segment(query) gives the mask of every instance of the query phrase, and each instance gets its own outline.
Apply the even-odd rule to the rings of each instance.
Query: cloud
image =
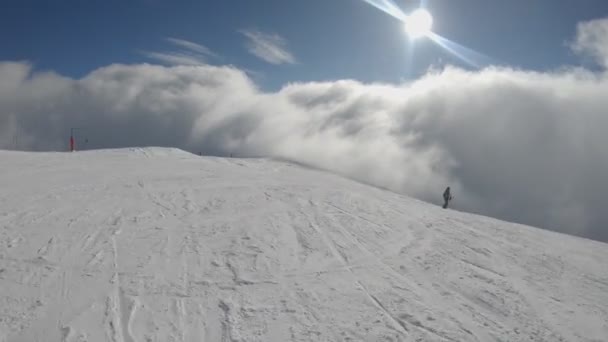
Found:
[[[147,57],[156,60],[169,65],[187,65],[191,66],[202,65],[206,64],[205,59],[200,56],[185,53],[171,52],[142,52]]]
[[[181,39],[175,38],[171,38],[171,37],[166,40],[178,46],[180,46],[186,49],[203,55],[217,57],[217,55],[208,48],[207,47],[200,44]]]
[[[210,58],[219,58],[219,56],[205,46],[200,44],[177,38],[165,38],[168,42],[182,49],[178,50],[161,52],[147,51],[143,51],[142,54],[151,59],[170,65],[186,65],[190,66],[203,65],[207,64],[207,60]]]
[[[592,58],[601,66],[604,68],[608,68],[608,20],[604,19],[600,19],[581,23],[577,26],[577,38],[572,45],[574,51]]]
[[[278,65],[281,64],[295,64],[297,59],[286,49],[287,41],[277,34],[269,34],[254,30],[244,30],[240,31],[248,40],[247,46],[250,53],[269,63]]]
[[[455,208],[601,240],[608,241],[608,218],[605,214],[608,166],[608,114],[608,74],[576,68],[544,73],[500,68],[471,71],[451,67],[433,71],[413,82],[401,84],[366,84],[351,80],[331,82],[290,84],[275,92],[262,92],[243,70],[233,67],[202,65],[194,66],[112,65],[98,69],[81,79],[73,79],[53,73],[34,73],[29,63],[0,63],[0,147],[13,148],[15,134],[19,134],[19,148],[38,150],[66,150],[70,127],[83,127],[80,138],[87,137],[91,148],[134,146],[177,146],[191,151],[217,155],[258,156],[285,158],[337,172],[356,179],[439,204],[445,186],[450,185],[455,195]]]

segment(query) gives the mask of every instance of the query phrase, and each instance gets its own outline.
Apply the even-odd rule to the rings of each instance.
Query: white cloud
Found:
[[[151,59],[170,65],[181,65],[194,66],[207,64],[207,58],[219,58],[219,56],[203,45],[182,39],[174,38],[167,38],[166,40],[172,44],[182,49],[179,50],[167,51],[162,52],[150,51],[143,51],[142,54]]]
[[[577,40],[572,44],[573,50],[581,54],[589,56],[595,60],[598,64],[604,68],[608,68],[608,19],[599,19],[591,21],[580,23],[577,29]]]
[[[191,51],[204,55],[217,57],[217,55],[208,48],[206,46],[196,43],[182,39],[174,38],[168,38],[166,40],[176,45]]]
[[[183,53],[175,52],[143,52],[144,55],[151,59],[154,59],[163,63],[170,65],[190,65],[188,66],[202,65],[206,64],[205,59],[201,56]]]
[[[287,43],[285,39],[277,34],[271,34],[265,33],[255,30],[244,30],[240,32],[249,39],[248,40],[247,46],[250,53],[267,62],[273,64],[296,64],[296,59],[286,48]]]
[[[153,145],[175,146],[206,154],[281,157],[335,171],[356,179],[438,203],[444,187],[450,184],[456,196],[455,207],[520,222],[608,241],[608,219],[605,214],[608,166],[608,114],[608,77],[606,73],[577,69],[548,73],[530,72],[501,68],[473,71],[451,68],[432,72],[414,82],[402,84],[366,84],[349,80],[335,82],[290,84],[277,92],[261,92],[244,71],[232,67],[198,66],[113,65],[96,70],[82,79],[75,80],[52,73],[32,73],[27,63],[0,63],[0,147],[13,148],[15,132],[19,132],[21,148],[40,150],[66,149],[70,126],[85,127],[90,147],[109,147]]]

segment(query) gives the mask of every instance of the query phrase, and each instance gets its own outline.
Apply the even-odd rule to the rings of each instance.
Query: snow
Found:
[[[323,172],[284,162],[261,159],[231,159],[200,157],[174,149],[148,148],[68,153],[0,152],[0,341],[115,341],[124,342],[147,341],[604,341],[608,340],[608,245],[601,243],[450,210]]]

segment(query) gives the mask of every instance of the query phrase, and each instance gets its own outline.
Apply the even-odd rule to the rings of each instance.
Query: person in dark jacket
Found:
[[[448,207],[449,201],[453,200],[450,192],[450,187],[447,187],[443,194],[443,197],[445,202],[443,206],[444,210],[445,209]]]

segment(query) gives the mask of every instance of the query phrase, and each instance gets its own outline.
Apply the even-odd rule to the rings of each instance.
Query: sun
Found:
[[[427,36],[431,31],[433,23],[433,19],[431,15],[427,10],[423,9],[417,9],[408,16],[407,17],[405,23],[405,29],[407,33],[412,39],[416,39],[422,37]]]

